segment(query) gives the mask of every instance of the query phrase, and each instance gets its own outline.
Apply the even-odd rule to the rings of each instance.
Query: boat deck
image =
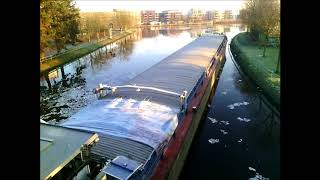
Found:
[[[173,93],[182,94],[186,90],[189,96],[194,90],[202,76],[206,71],[218,49],[221,45],[224,39],[224,36],[202,36],[167,57],[155,65],[138,75],[127,83],[129,85],[135,85],[145,87],[150,87],[171,92]],[[122,88],[122,90],[117,90],[115,94],[117,96],[121,95],[130,98],[148,98],[154,101],[161,102],[168,105],[180,106],[179,99],[169,94],[158,91],[146,90],[140,89],[140,91],[135,90],[138,88]]]
[[[95,161],[100,162],[102,157],[106,160],[111,160],[115,158],[120,155],[125,156],[143,164],[147,164],[146,163],[150,157],[154,150],[153,148],[149,146],[139,142],[124,138],[113,136],[100,135],[99,138],[100,142],[98,143],[94,146],[93,147],[91,151],[92,155],[92,157]]]

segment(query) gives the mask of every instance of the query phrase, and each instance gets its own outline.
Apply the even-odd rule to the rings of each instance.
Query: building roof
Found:
[[[81,130],[77,130],[60,126],[50,125],[51,124],[40,123],[40,179],[47,179],[54,176],[58,172],[75,157],[81,152],[81,148],[83,145],[87,145],[92,143],[98,141],[98,135],[95,133]]]

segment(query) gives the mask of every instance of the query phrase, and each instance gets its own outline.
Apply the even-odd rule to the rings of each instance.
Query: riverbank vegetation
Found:
[[[75,6],[75,2],[72,0],[62,0],[58,1],[52,0],[40,0],[40,59],[45,59],[45,57],[52,56],[62,53],[64,53],[69,50],[80,49],[76,46],[80,46],[86,43],[95,43],[100,40],[111,36],[112,30],[116,29],[120,32],[125,31],[136,25],[139,20],[139,16],[137,13],[121,10],[114,10],[111,12],[82,12]]]
[[[127,31],[122,33],[115,36],[111,39],[105,38],[107,39],[102,39],[99,41],[90,43],[75,50],[72,50],[57,56],[51,60],[46,61],[40,64],[40,74],[42,74],[51,70],[55,68],[71,61],[75,59],[79,58],[92,52],[106,45],[123,38],[131,34],[132,33],[131,31]]]
[[[64,47],[65,49],[65,45],[69,43],[74,44],[76,41],[78,32],[79,14],[79,9],[75,7],[75,3],[70,0],[63,0],[59,1],[49,0],[41,0],[40,3],[40,57],[43,57],[46,49],[49,48],[55,48],[58,54]]]
[[[251,79],[255,81],[255,82],[261,89],[266,96],[267,96],[271,103],[278,107],[279,107],[280,103],[280,76],[274,70],[276,69],[278,60],[279,49],[278,47],[268,46],[266,47],[266,51],[269,52],[267,56],[263,57],[262,53],[262,49],[255,41],[251,39],[249,33],[240,33],[232,39],[231,45],[231,49],[234,56],[238,63],[246,74],[248,74]]]
[[[240,16],[242,20],[247,26],[247,32],[239,34],[235,37],[233,39],[231,43],[231,50],[236,60],[244,71],[261,89],[268,98],[278,109],[280,105],[280,38],[280,0],[271,0],[267,1],[261,0],[247,0],[245,8],[240,11]]]

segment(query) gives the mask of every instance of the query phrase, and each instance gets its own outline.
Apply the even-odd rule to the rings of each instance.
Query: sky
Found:
[[[133,0],[129,1],[120,0],[116,1],[106,0],[93,1],[85,0],[75,0],[76,6],[80,8],[80,11],[85,12],[95,12],[112,11],[112,9],[121,9],[141,11],[142,10],[155,10],[158,12],[165,10],[180,10],[185,15],[189,9],[193,8],[205,10],[224,10],[226,9],[235,11],[239,10],[244,2],[244,0],[228,0],[220,1],[216,0],[206,1],[167,1],[169,0],[162,1],[158,0],[146,1],[137,1]]]

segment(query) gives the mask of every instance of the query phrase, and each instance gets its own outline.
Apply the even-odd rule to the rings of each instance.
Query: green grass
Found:
[[[56,68],[62,65],[72,61],[90,53],[106,45],[114,42],[132,33],[133,32],[130,31],[123,33],[113,37],[112,39],[108,39],[95,43],[90,44],[87,46],[80,48],[76,50],[72,50],[58,56],[53,59],[40,64],[40,75],[51,70]]]
[[[263,51],[263,47],[260,47],[257,42],[252,42],[250,38],[248,33],[241,33],[234,37],[231,43],[231,50],[236,60],[243,70],[249,77],[255,81],[258,86],[260,86],[263,92],[271,102],[273,104],[278,108],[280,104],[280,78],[279,74],[274,73],[276,69],[278,59],[279,47],[267,47],[266,52],[266,56],[262,58]]]

